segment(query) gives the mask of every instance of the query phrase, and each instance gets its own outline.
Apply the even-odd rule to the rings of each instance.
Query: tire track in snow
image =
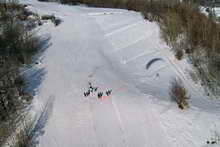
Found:
[[[125,128],[123,126],[122,120],[120,114],[120,113],[114,101],[113,100],[112,98],[111,101],[116,113],[116,115],[118,118],[118,119],[122,133],[123,133],[123,141],[126,147],[129,147],[127,141],[126,142],[126,137]]]
[[[116,30],[110,33],[105,34],[106,37],[113,36],[111,35],[117,34],[121,32],[125,31],[131,28],[140,24],[144,22],[144,20],[141,20],[137,22],[126,26]]]
[[[117,45],[112,42],[111,42],[115,49],[114,48],[113,53],[127,48],[128,47],[133,45],[147,38],[147,36],[143,35],[145,36],[140,36],[142,37],[138,38],[135,40],[131,42],[130,42],[127,44],[118,48],[117,49]]]
[[[107,15],[120,14],[123,12],[115,12],[111,11],[113,12],[109,12],[105,11],[107,12],[96,12],[88,13],[89,16],[96,16]]]
[[[117,26],[124,25],[128,25],[126,24],[130,23],[131,20],[127,20],[127,22],[125,19],[125,21],[114,23],[110,25],[109,26],[104,28],[105,33],[106,32],[111,29]],[[132,19],[132,21],[133,21],[133,20]]]
[[[123,46],[124,47],[117,48],[117,47],[113,42],[114,49],[115,47],[116,49],[115,48],[114,52],[118,52],[120,50],[125,49],[130,46],[137,43],[142,40],[148,37],[145,36],[144,37],[140,37],[140,38],[128,44]],[[109,33],[105,36],[109,37],[108,36],[116,34],[119,35],[118,33],[122,32],[127,30],[128,29],[123,29],[123,28],[121,29],[117,31],[117,30],[111,33]],[[133,61],[145,55],[145,53],[141,53],[143,54],[140,54],[136,56],[129,59],[128,59],[127,63],[131,61]],[[148,118],[149,121],[156,120],[153,118],[151,119],[153,120],[149,119],[149,116],[150,116],[153,115],[148,113],[146,116],[148,116],[147,118]],[[152,121],[151,123],[154,127],[151,128],[157,128],[154,126],[161,126],[159,125],[155,125],[154,121],[153,123]],[[151,146],[153,146],[157,147],[160,143],[155,143],[157,144],[151,144]],[[167,145],[170,143],[166,144],[166,141],[164,141],[163,145]],[[133,26],[131,24],[128,28],[131,29],[129,28]],[[117,108],[115,108],[116,110],[114,111],[118,111]],[[152,138],[157,137],[155,136],[153,137],[150,135]],[[158,133],[153,134],[155,135]]]
[[[135,60],[137,60],[137,59],[146,55],[151,55],[157,53],[157,51],[151,53],[147,52],[144,52],[137,55],[131,58],[124,61],[123,64],[126,64]]]

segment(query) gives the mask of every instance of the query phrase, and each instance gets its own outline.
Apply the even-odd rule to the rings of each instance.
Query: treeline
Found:
[[[22,110],[27,107],[30,103],[32,99],[32,95],[24,91],[25,82],[20,72],[20,67],[31,63],[33,55],[39,50],[41,46],[40,39],[34,34],[32,30],[37,24],[37,22],[28,16],[35,15],[27,10],[25,5],[20,5],[17,1],[13,0],[12,2],[0,3],[0,147],[4,143],[5,139],[13,132],[16,126],[18,119],[21,115]]]

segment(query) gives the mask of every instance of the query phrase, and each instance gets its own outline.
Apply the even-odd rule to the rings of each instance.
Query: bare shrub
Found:
[[[17,136],[16,140],[17,138],[17,140],[15,145],[13,146],[18,147],[30,147],[32,143],[32,135],[30,133],[34,124],[33,122],[27,122],[29,123],[23,122],[22,126],[24,127],[22,129]]]
[[[62,22],[63,21],[59,18],[55,18],[53,22],[55,26],[57,26],[61,24]]]
[[[57,26],[61,24],[62,22],[62,20],[60,18],[56,17],[53,15],[42,15],[41,18],[43,20],[49,20],[53,23],[54,23],[55,26]]]
[[[181,27],[182,23],[182,21],[179,15],[180,14],[174,13],[169,12],[165,15],[163,23],[164,26],[162,31],[164,32],[167,37],[166,41],[169,42],[175,42],[177,38],[178,40],[179,34],[180,36],[182,32],[183,34],[183,28]]]
[[[0,41],[1,45],[0,44],[1,51],[0,53],[4,55],[10,56],[16,58],[19,62],[23,64],[26,63],[30,63],[31,58],[31,54],[32,55],[39,50],[39,40],[35,35],[35,34],[26,30],[28,29],[24,27],[24,26],[17,23],[12,23],[14,24],[8,23],[6,22],[2,33]]]
[[[173,80],[172,78],[171,85],[169,94],[171,98],[171,99],[177,103],[179,108],[182,109],[186,108],[187,106],[188,108],[188,103],[187,101],[189,98],[188,94],[187,96],[187,91],[182,82],[180,79],[174,78]]]
[[[43,108],[39,116],[37,116],[33,119],[29,118],[30,119],[26,118],[22,122],[22,128],[19,132],[16,139],[15,140],[15,147],[33,147],[37,146],[38,142],[38,137],[44,134],[44,129],[49,120],[51,114],[53,109],[54,96],[50,96],[46,104]]]
[[[17,118],[21,116],[22,111],[30,104],[33,97],[29,93],[25,92],[24,88],[26,83],[23,78],[20,74],[20,68],[22,64],[27,64],[31,63],[33,56],[41,49],[42,45],[40,40],[31,29],[28,29],[25,24],[27,24],[29,20],[19,17],[25,14],[27,16],[32,14],[25,12],[24,6],[17,3],[13,2],[14,3],[6,3],[0,4],[0,147],[10,133],[12,133],[14,128],[12,129],[8,128],[6,124],[10,124],[10,126],[17,125]]]
[[[183,51],[184,50],[177,50],[175,54],[175,57],[179,60],[181,60],[182,59],[184,54]]]
[[[53,15],[42,15],[41,18],[43,20],[51,20],[55,19],[55,16]]]

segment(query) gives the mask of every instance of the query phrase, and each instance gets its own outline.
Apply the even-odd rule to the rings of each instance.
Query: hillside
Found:
[[[161,38],[160,26],[155,22],[151,22],[144,19],[141,13],[137,12],[119,9],[99,8],[86,7],[82,5],[74,6],[63,5],[56,3],[39,2],[36,0],[21,0],[21,2],[28,5],[28,9],[40,15],[54,15],[63,21],[58,27],[49,21],[45,21],[43,25],[38,27],[40,36],[45,37],[50,36],[50,45],[44,53],[39,59],[36,72],[27,72],[26,77],[32,85],[35,94],[32,111],[34,116],[38,116],[42,111],[44,105],[48,106],[45,118],[41,125],[42,130],[37,139],[39,147],[157,147],[209,147],[207,141],[216,141],[211,147],[220,146],[220,118],[219,114],[220,108],[220,102],[216,99],[212,99],[201,86],[200,81],[195,82],[191,75],[194,73],[193,66],[186,57],[181,60],[177,60],[170,48]],[[178,109],[176,103],[171,100],[169,94],[170,82],[173,78],[177,78],[181,79],[189,94],[189,108],[184,110]],[[84,96],[84,92],[88,91],[89,83],[98,88],[97,92],[93,92],[87,97]],[[112,90],[112,94],[98,99],[96,94],[102,91],[105,95],[106,90]],[[34,88],[37,83],[38,88]]]

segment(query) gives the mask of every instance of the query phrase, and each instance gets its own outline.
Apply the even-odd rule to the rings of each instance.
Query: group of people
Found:
[[[88,91],[84,92],[84,96],[87,97],[92,93],[95,92],[97,92],[98,88],[99,87],[93,87],[91,81],[90,83],[89,81],[88,86],[89,84]],[[113,90],[108,90],[104,93],[108,96],[111,95],[112,91]],[[98,94],[97,95],[99,99],[102,98],[103,94],[103,92],[98,92]]]
[[[84,93],[85,98],[86,97],[90,95],[90,93],[95,92],[98,90],[98,87],[93,87],[91,83],[89,81],[89,89],[85,92]]]
[[[107,96],[111,95],[112,91],[113,90],[108,90],[105,92]],[[103,94],[103,92],[99,92],[98,94],[98,98],[102,98]]]

